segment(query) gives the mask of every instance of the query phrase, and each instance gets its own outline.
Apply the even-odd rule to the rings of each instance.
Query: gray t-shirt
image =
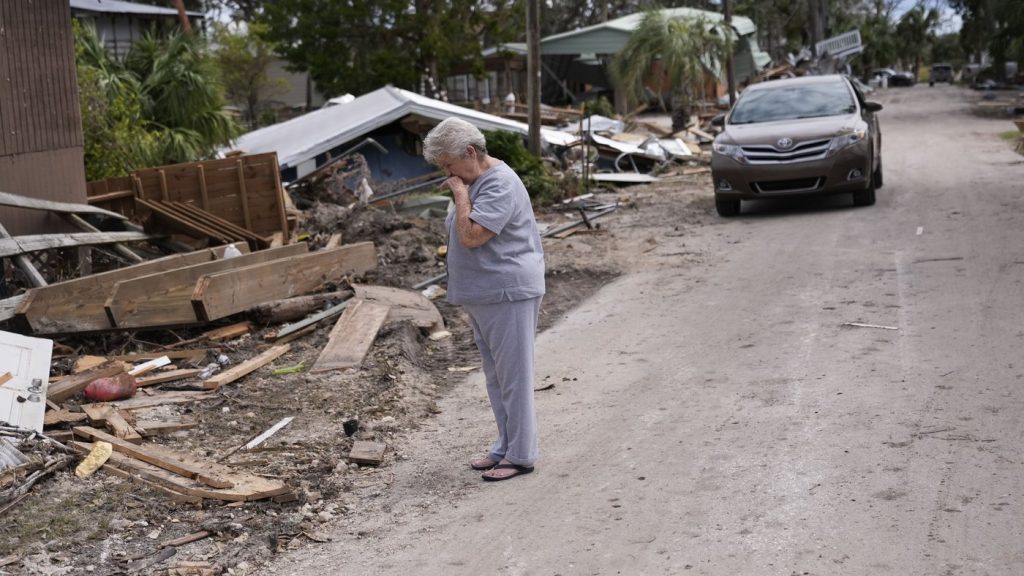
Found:
[[[527,299],[541,296],[545,293],[543,248],[527,190],[516,173],[504,163],[500,163],[480,175],[468,189],[472,207],[470,219],[497,235],[479,247],[471,249],[463,246],[458,240],[454,209],[449,213],[446,222],[449,233],[447,259],[448,274],[447,299],[452,304],[486,304]]]

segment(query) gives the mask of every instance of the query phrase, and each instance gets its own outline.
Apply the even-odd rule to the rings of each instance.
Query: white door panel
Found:
[[[53,342],[47,339],[31,338],[7,332],[0,331],[0,381],[8,373],[12,377],[0,386],[0,421],[41,432],[46,408],[45,400],[49,376]]]

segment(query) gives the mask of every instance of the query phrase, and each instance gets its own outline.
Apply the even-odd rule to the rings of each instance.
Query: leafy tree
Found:
[[[390,84],[409,89],[415,89],[422,74],[444,79],[455,66],[469,65],[478,71],[483,69],[481,53],[485,41],[496,43],[515,39],[522,29],[523,19],[512,0],[436,0],[277,0],[264,5],[259,19],[266,25],[264,37],[277,45],[280,53],[297,70],[308,71],[319,88],[330,95],[348,92],[359,94]]]
[[[913,70],[916,75],[928,48],[935,40],[935,29],[938,24],[940,16],[936,9],[927,10],[920,4],[912,8],[903,15],[896,27],[896,34],[900,48],[901,55],[913,60]]]
[[[206,53],[201,39],[177,33],[165,39],[149,36],[134,44],[123,62],[115,59],[107,52],[91,26],[76,27],[76,57],[85,142],[86,171],[90,179],[124,174],[134,169],[152,165],[190,161],[211,155],[217,146],[226,144],[240,131],[237,125],[224,111],[216,71]]]
[[[701,81],[707,65],[723,62],[731,44],[726,35],[713,28],[703,18],[667,18],[661,10],[653,10],[645,13],[641,21],[612,63],[612,73],[617,89],[621,89],[629,100],[635,102],[642,99],[649,82],[653,81],[653,90],[661,95],[668,86],[672,89],[673,131],[684,129],[690,116],[689,105],[694,87]],[[657,65],[662,73],[652,73]]]
[[[263,25],[259,23],[251,23],[246,31],[234,30],[223,24],[216,24],[214,28],[215,42],[217,46],[214,56],[228,101],[243,105],[243,117],[251,126],[259,125],[259,103],[269,96],[281,91],[283,81],[272,81],[268,75],[268,68],[275,57],[271,45],[260,37]]]
[[[145,128],[146,123],[142,116],[142,99],[137,82],[129,75],[121,73],[108,57],[104,45],[92,27],[82,27],[75,19],[73,23],[80,105],[83,129],[86,176],[88,180],[96,180],[124,174],[133,169],[145,167],[154,159],[155,140]]]

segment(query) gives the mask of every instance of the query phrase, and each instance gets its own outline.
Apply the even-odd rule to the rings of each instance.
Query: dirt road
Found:
[[[464,463],[482,452],[491,434],[490,417],[478,376],[440,403],[441,412],[413,436],[397,464],[378,473],[395,476],[388,489],[360,493],[367,510],[344,518],[330,543],[280,559],[267,574],[750,575],[1007,575],[1024,573],[1024,426],[1024,305],[1024,162],[994,136],[1013,124],[971,116],[965,90],[921,85],[882,93],[885,182],[875,207],[852,209],[847,197],[795,203],[745,205],[742,217],[674,232],[670,225],[648,231],[657,240],[633,268],[538,338],[538,384],[556,384],[538,394],[543,455],[535,474],[512,481],[485,485]],[[850,327],[849,322],[896,328]]]

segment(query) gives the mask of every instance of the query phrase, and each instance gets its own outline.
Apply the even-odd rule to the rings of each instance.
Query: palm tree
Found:
[[[617,89],[623,91],[630,102],[642,101],[648,84],[653,82],[652,90],[660,96],[668,84],[671,89],[671,102],[673,113],[673,131],[684,129],[689,121],[689,109],[694,87],[702,81],[705,70],[722,63],[731,47],[731,31],[722,32],[702,18],[668,18],[662,10],[653,10],[645,13],[641,21],[612,63],[612,74]],[[656,64],[660,66],[661,74],[652,73]]]
[[[896,27],[896,33],[902,45],[902,53],[913,60],[914,65],[913,70],[915,78],[921,65],[924,54],[928,46],[934,42],[934,29],[939,24],[940,13],[935,9],[926,10],[923,5],[917,5],[903,15]]]

